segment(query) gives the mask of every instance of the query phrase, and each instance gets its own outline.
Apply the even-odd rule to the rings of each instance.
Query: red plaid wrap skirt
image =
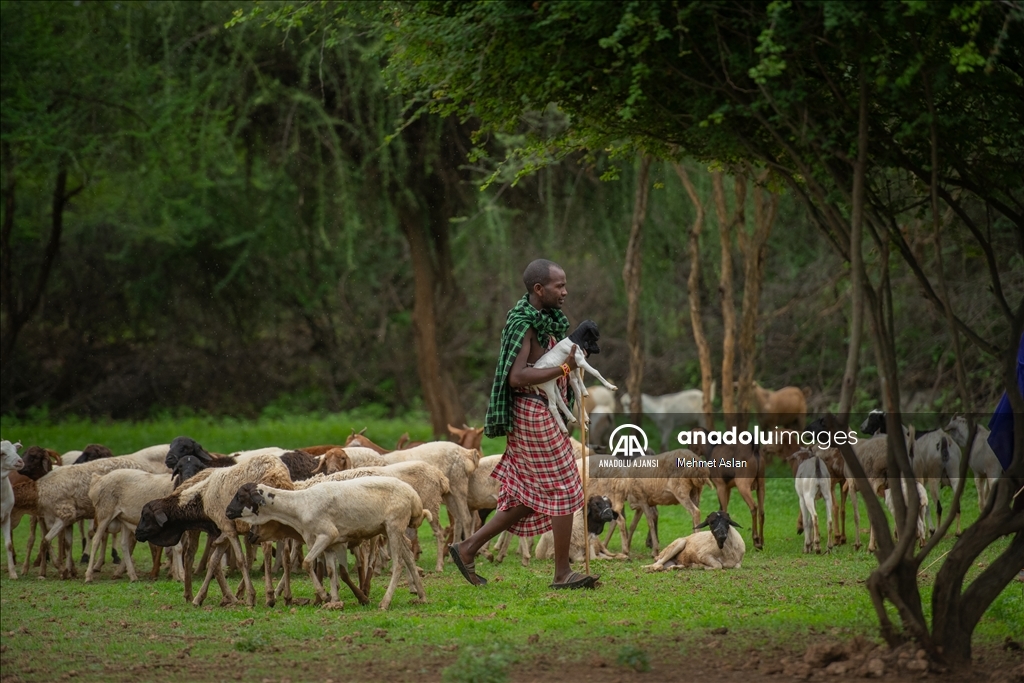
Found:
[[[500,489],[497,504],[499,510],[507,510],[521,504],[535,511],[509,528],[510,533],[526,537],[538,535],[551,529],[550,516],[570,515],[582,508],[584,501],[582,483],[569,437],[560,431],[545,402],[534,397],[513,392],[513,426],[507,437],[507,450],[490,475],[500,481]]]

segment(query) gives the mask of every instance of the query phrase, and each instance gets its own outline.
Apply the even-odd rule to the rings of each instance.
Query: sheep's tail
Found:
[[[949,463],[949,448],[948,444],[947,437],[943,436],[940,443],[941,460],[943,464],[944,469],[946,469]]]

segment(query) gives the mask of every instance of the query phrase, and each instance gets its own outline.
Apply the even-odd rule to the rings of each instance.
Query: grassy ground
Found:
[[[822,556],[805,556],[794,526],[798,508],[791,481],[780,471],[767,482],[766,550],[753,552],[749,539],[749,515],[735,495],[731,513],[743,526],[749,549],[741,569],[721,572],[690,571],[647,574],[641,567],[649,562],[639,533],[633,542],[634,560],[594,562],[604,584],[591,593],[550,591],[551,562],[539,560],[524,568],[513,555],[502,566],[478,565],[491,584],[481,590],[468,585],[448,563],[443,574],[426,573],[427,603],[414,605],[413,596],[401,590],[387,613],[348,600],[340,612],[301,606],[219,608],[216,586],[202,610],[186,606],[177,583],[112,581],[109,562],[94,584],[72,581],[0,578],[0,678],[4,681],[101,680],[417,680],[497,680],[507,670],[515,680],[626,680],[647,668],[649,677],[667,680],[732,680],[733,661],[766,660],[803,652],[809,642],[875,636],[877,625],[863,582],[876,563],[867,553],[845,546]],[[369,437],[391,445],[403,431],[425,439],[427,424],[341,414],[320,419],[293,418],[251,422],[194,419],[133,424],[3,424],[3,438],[68,450],[96,441],[122,453],[188,433],[211,450],[223,452],[265,445],[296,446],[336,442],[365,425]],[[983,668],[1006,669],[1015,661],[998,647],[1007,638],[1024,638],[1024,584],[1013,582],[991,606],[975,632],[974,642]],[[687,533],[681,508],[662,509],[662,544]],[[919,580],[925,606],[930,605],[930,584],[953,540],[942,542]],[[420,567],[433,568],[435,547],[425,525]],[[964,526],[978,514],[973,483],[964,495]],[[294,588],[297,597],[313,597],[308,579],[299,578]],[[978,559],[975,574],[1006,545],[1000,543]],[[20,559],[28,528],[24,522],[14,533]],[[149,568],[148,550],[140,546],[135,558],[141,571]],[[378,603],[387,582],[377,579],[370,599]],[[735,676],[758,681],[756,668]],[[485,452],[501,452],[497,442],[484,445]],[[705,491],[704,508],[711,509],[713,493]],[[688,665],[680,668],[680,656],[688,654]],[[725,626],[728,635],[709,635]]]

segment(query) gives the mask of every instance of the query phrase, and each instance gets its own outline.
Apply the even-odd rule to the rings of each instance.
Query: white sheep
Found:
[[[814,552],[820,554],[820,536],[815,501],[818,496],[824,499],[827,519],[827,549],[833,548],[833,540],[834,525],[832,507],[831,478],[826,464],[820,457],[812,456],[798,464],[794,482],[803,519],[804,543],[804,553],[810,553],[813,545]]]
[[[445,441],[436,441],[407,449],[388,453],[383,456],[387,464],[416,460],[420,460],[436,466],[448,479],[450,492],[444,497],[448,512],[454,528],[454,541],[458,542],[467,538],[472,532],[472,523],[468,505],[469,476],[477,467],[480,455],[477,450],[464,448],[457,444]]]
[[[226,515],[227,507],[240,487],[248,483],[268,483],[282,489],[293,486],[286,466],[276,454],[257,454],[246,461],[229,467],[205,469],[185,482],[169,496],[151,501],[144,506],[136,531],[136,538],[142,542],[150,541],[165,547],[173,546],[179,542],[186,531],[198,529],[216,537],[203,585],[192,601],[195,606],[201,606],[207,594],[211,580],[216,576],[226,603],[235,604],[237,600],[224,581],[220,560],[227,546],[231,548],[242,571],[247,605],[251,607],[255,604],[255,591],[250,577],[249,566],[238,539],[238,534],[248,532],[247,524],[238,524]],[[269,572],[271,563],[265,563],[265,581],[268,606],[273,605],[274,589]],[[186,562],[185,594],[187,599],[191,591],[191,562]]]
[[[93,474],[103,474],[120,469],[143,470],[142,466],[135,461],[123,458],[106,458],[90,462],[57,468],[37,481],[39,515],[49,530],[42,541],[46,544],[60,533],[64,532],[65,563],[60,576],[65,579],[78,575],[71,552],[74,523],[81,520],[94,518],[95,511],[88,493]],[[45,569],[45,565],[41,564],[41,574]]]
[[[259,456],[268,455],[280,456],[289,451],[285,449],[277,447],[264,447],[264,448],[242,451],[238,451],[230,454],[230,457],[234,459],[236,463],[241,464]]]
[[[429,463],[421,461],[407,461],[380,467],[368,467],[349,469],[329,476],[335,481],[343,481],[370,476],[390,476],[409,484],[420,496],[422,508],[430,512],[429,523],[437,542],[437,555],[435,571],[442,572],[445,553],[444,535],[439,522],[439,512],[443,497],[449,493],[449,481],[441,471]],[[297,485],[296,489],[305,488]]]
[[[268,520],[283,524],[298,531],[309,548],[302,567],[309,572],[319,598],[326,600],[324,588],[312,570],[314,561],[322,554],[328,554],[328,567],[331,578],[331,600],[338,602],[338,571],[347,576],[344,550],[382,533],[386,534],[393,564],[391,580],[379,607],[384,611],[389,607],[404,566],[419,600],[425,600],[425,594],[411,551],[404,538],[404,529],[418,526],[429,512],[423,509],[419,496],[411,486],[392,477],[370,476],[347,481],[325,481],[301,490],[290,491],[263,485],[247,485],[239,488],[228,509],[229,517],[260,525]]]
[[[951,436],[941,429],[936,429],[916,438],[913,451],[912,465],[915,477],[923,485],[930,495],[925,515],[929,532],[941,525],[942,508],[939,496],[941,482],[944,477],[948,479],[951,487],[955,490],[958,485],[961,456],[960,447]],[[957,535],[960,531],[959,512],[957,518]],[[936,521],[933,525],[933,515]]]
[[[645,567],[648,571],[663,571],[667,569],[680,569],[692,567],[702,567],[707,570],[729,568],[740,568],[745,551],[745,544],[741,536],[735,529],[741,526],[732,521],[727,512],[719,510],[711,513],[697,528],[710,527],[709,531],[696,532],[686,537],[674,540],[660,553],[653,564]]]
[[[669,394],[657,396],[642,394],[642,412],[656,424],[661,432],[662,448],[666,451],[678,447],[677,428],[696,425],[707,429],[711,426],[707,424],[703,409],[703,391],[699,389],[692,389]],[[624,413],[630,413],[631,399],[628,394],[619,399]],[[716,383],[712,382],[710,394],[710,400],[714,402]]]
[[[12,444],[9,440],[2,440],[0,444],[0,521],[7,560],[9,575],[13,580],[18,578],[14,561],[11,531],[11,514],[15,504],[15,498],[14,491],[9,479],[10,473],[23,468],[24,463],[16,450],[21,447],[20,442]]]
[[[983,510],[988,499],[992,486],[1004,472],[1002,466],[988,442],[990,430],[979,424],[969,457],[969,465],[974,474],[977,493],[979,510]],[[963,416],[959,415],[951,419],[945,429],[961,449],[966,448],[969,434],[967,421]]]
[[[927,513],[929,501],[927,491],[920,481],[916,481],[916,486],[919,499],[919,507],[916,516],[916,530],[921,548],[925,545],[928,529]],[[884,496],[886,505],[892,515],[895,519],[895,509],[890,489],[885,489]],[[900,482],[905,502],[909,505],[909,498],[907,488],[907,478],[903,477]],[[874,531],[873,528],[868,550],[873,552],[875,548]]]
[[[121,527],[121,543],[123,563],[115,572],[113,578],[118,578],[126,570],[132,582],[138,581],[138,577],[132,559],[132,543],[134,531],[139,522],[143,508],[148,502],[169,496],[173,490],[171,474],[157,474],[129,469],[113,471],[104,475],[94,474],[88,493],[94,507],[96,524],[92,542],[89,565],[84,579],[87,583],[92,581],[99,562],[98,548],[103,537],[113,524]]]

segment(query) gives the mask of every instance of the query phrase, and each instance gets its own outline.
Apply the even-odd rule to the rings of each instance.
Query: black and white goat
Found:
[[[658,555],[654,564],[644,567],[650,571],[663,571],[667,569],[680,569],[692,567],[700,567],[706,569],[740,568],[742,559],[745,553],[745,543],[735,528],[741,528],[739,524],[733,522],[726,511],[720,510],[711,513],[697,528],[709,527],[710,531],[701,531],[673,541]]]
[[[569,374],[569,383],[574,393],[578,405],[589,393],[583,381],[583,371],[590,373],[609,389],[614,391],[618,388],[609,382],[586,361],[587,356],[601,352],[598,345],[599,333],[596,323],[590,320],[585,320],[567,337],[561,340],[534,363],[534,368],[551,368],[561,366],[568,358],[573,346],[576,346],[575,358],[578,368]],[[569,433],[566,425],[562,418],[563,413],[570,423],[577,423],[576,419],[566,404],[556,386],[557,378],[541,384],[538,388],[547,396],[549,409],[562,433]]]

